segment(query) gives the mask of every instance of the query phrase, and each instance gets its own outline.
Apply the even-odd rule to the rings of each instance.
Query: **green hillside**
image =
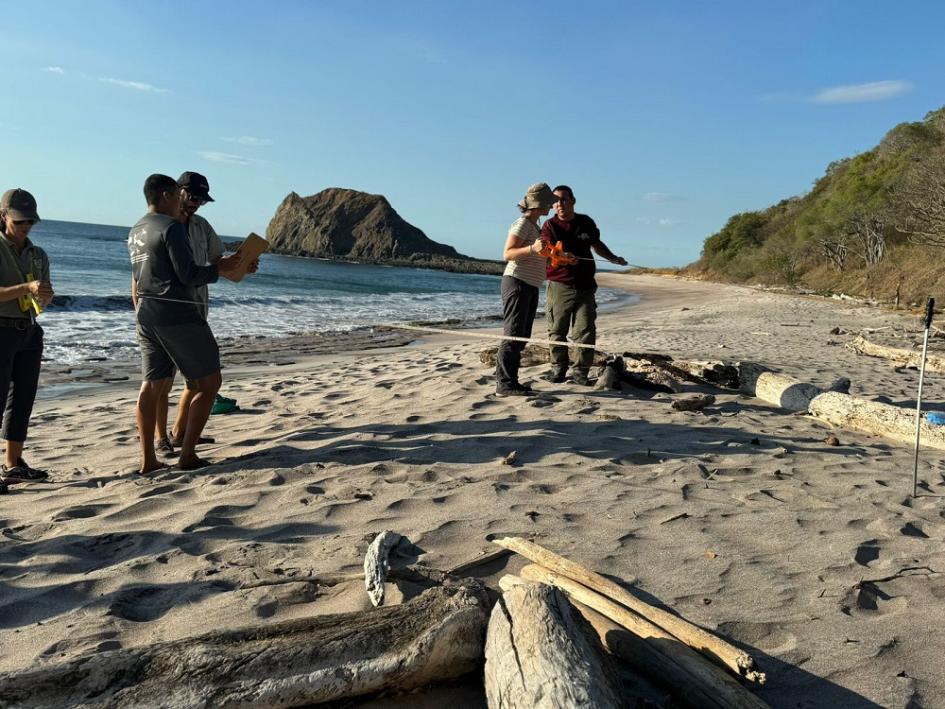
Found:
[[[704,277],[728,281],[787,285],[894,300],[899,288],[904,302],[922,300],[926,295],[945,296],[945,108],[929,113],[922,122],[900,124],[891,130],[873,150],[830,164],[808,194],[784,200],[762,211],[734,214],[720,231],[705,240],[700,260],[686,270]]]

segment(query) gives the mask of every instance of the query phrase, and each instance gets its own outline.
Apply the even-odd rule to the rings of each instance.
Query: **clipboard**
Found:
[[[249,266],[252,262],[269,249],[269,242],[254,233],[250,233],[240,246],[236,252],[241,258],[240,266],[234,273],[227,276],[228,279],[234,282],[240,282],[247,274]]]

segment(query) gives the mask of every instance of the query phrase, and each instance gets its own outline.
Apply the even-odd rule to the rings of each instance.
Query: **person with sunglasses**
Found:
[[[5,441],[5,458],[0,471],[0,493],[6,492],[10,482],[39,481],[48,477],[47,472],[30,467],[23,458],[23,450],[38,384],[43,348],[43,329],[36,321],[36,316],[53,298],[48,257],[44,250],[34,244],[28,237],[33,225],[40,220],[35,199],[27,190],[17,188],[6,191],[0,199],[0,419],[2,423],[2,437]]]

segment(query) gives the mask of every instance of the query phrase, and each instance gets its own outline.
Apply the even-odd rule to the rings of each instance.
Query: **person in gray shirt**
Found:
[[[136,414],[142,457],[140,472],[145,474],[162,467],[155,454],[153,435],[158,398],[176,369],[180,370],[194,394],[182,443],[179,467],[186,471],[210,464],[196,455],[195,447],[206,422],[222,380],[218,346],[202,311],[196,288],[216,281],[219,276],[234,272],[239,266],[239,255],[223,257],[214,265],[200,265],[195,262],[186,230],[178,219],[180,210],[180,192],[175,180],[165,175],[153,174],[147,178],[143,189],[149,210],[129,232],[128,246],[132,266],[137,323],[137,333],[142,355],[142,385],[138,398]]]

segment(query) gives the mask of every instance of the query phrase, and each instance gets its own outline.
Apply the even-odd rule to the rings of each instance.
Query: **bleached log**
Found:
[[[861,335],[848,343],[847,347],[856,353],[889,360],[900,366],[919,368],[921,364],[921,353],[907,349],[888,347],[871,342]],[[926,371],[945,373],[945,357],[935,354],[928,354],[926,360]]]
[[[584,604],[614,621],[649,643],[651,647],[678,665],[691,676],[691,680],[701,685],[703,693],[714,698],[713,703],[708,706],[732,709],[764,709],[768,705],[741,685],[722,668],[714,664],[688,645],[643,617],[603,595],[569,578],[536,564],[528,564],[521,571],[521,577],[526,580],[552,585],[562,590],[573,600]]]
[[[866,400],[837,392],[826,392],[814,398],[809,405],[809,413],[819,419],[836,426],[878,435],[905,443],[915,444],[915,410]],[[920,422],[921,446],[945,450],[945,426],[931,425],[923,418]]]
[[[200,637],[142,647],[100,652],[65,663],[0,675],[0,706],[22,709],[77,707],[89,709],[147,707],[186,709],[226,707],[297,707],[389,690],[405,690],[465,674],[478,668],[483,653],[488,601],[481,587],[459,586],[432,588],[405,604],[365,612],[320,616],[247,629],[209,633]]]
[[[399,543],[403,537],[399,534],[388,530],[377,535],[370,545],[365,555],[364,568],[365,584],[367,592],[373,605],[377,607],[383,604],[385,589],[384,584],[389,571],[389,556],[391,549]]]
[[[740,379],[740,387],[742,392],[755,397],[779,407],[791,411],[807,411],[812,399],[824,391],[811,384],[799,382],[786,376],[772,372],[761,365],[748,362],[739,363]]]
[[[580,583],[623,605],[701,653],[727,667],[737,675],[754,682],[764,683],[765,675],[757,669],[755,661],[750,655],[715,635],[675,615],[642,601],[612,581],[531,541],[518,537],[503,537],[492,540],[495,544],[507,548],[548,569]]]
[[[494,606],[488,627],[485,649],[485,688],[489,709],[530,709],[537,707],[552,709],[568,709],[582,707],[613,709],[623,706],[616,674],[605,665],[606,656],[591,644],[581,625],[581,616],[559,590],[544,584],[525,584],[508,589]]]
[[[573,599],[573,604],[595,630],[606,648],[615,656],[626,662],[637,671],[694,709],[713,708],[722,709],[718,697],[699,682],[668,655],[656,649],[657,639],[644,639],[586,605]]]

